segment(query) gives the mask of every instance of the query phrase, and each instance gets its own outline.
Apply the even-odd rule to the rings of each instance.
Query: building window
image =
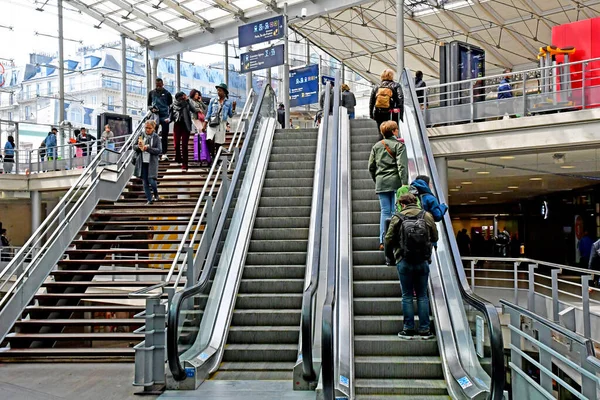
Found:
[[[92,105],[96,105],[97,103],[97,96],[91,96],[91,103]]]
[[[38,83],[36,85],[36,96],[40,96],[41,92],[41,85],[42,84]]]
[[[108,105],[114,105],[114,96],[108,96]]]
[[[74,91],[75,89],[75,78],[69,78],[69,91]]]
[[[49,96],[52,95],[52,82],[50,81],[48,82],[47,83],[47,93]]]
[[[73,108],[71,108],[70,112],[70,116],[69,120],[72,122],[77,123],[81,123],[82,121],[82,116],[81,111],[78,106]]]
[[[30,118],[31,112],[31,108],[30,106],[26,106],[25,109],[25,120],[29,120]]]
[[[13,114],[12,112],[8,112],[8,120],[11,121],[13,120]]]
[[[127,60],[126,63],[126,68],[127,72],[128,72],[132,73],[134,70],[134,62],[131,60]]]

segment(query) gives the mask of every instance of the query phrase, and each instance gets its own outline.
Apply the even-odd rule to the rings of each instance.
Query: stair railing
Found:
[[[148,113],[118,152],[103,148],[94,158],[75,183],[61,199],[57,205],[8,264],[0,273],[0,293],[6,287],[10,286],[0,301],[0,342],[5,337],[21,314],[23,309],[27,306],[86,221],[100,200],[116,201],[133,173],[132,159],[137,139],[149,115]]]

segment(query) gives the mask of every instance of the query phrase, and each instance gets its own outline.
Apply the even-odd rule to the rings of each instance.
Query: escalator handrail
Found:
[[[483,314],[486,320],[490,340],[492,373],[491,375],[490,400],[501,400],[504,395],[505,378],[504,359],[504,346],[501,325],[498,312],[495,306],[474,293],[468,282],[455,240],[450,216],[446,212],[443,225],[451,247],[454,267],[459,283],[461,295],[466,302]],[[409,88],[408,94],[412,97],[412,102],[414,106],[419,128],[419,137],[424,149],[425,156],[430,166],[434,166],[435,162],[427,134],[422,112],[418,107],[415,88],[410,69],[405,69],[402,79]],[[436,195],[441,203],[446,201],[444,192],[440,186],[437,171],[431,167],[431,180]]]
[[[329,220],[329,238],[327,268],[327,287],[322,312],[322,363],[321,367],[323,382],[323,391],[325,400],[333,400],[335,396],[335,369],[334,312],[336,302],[337,282],[339,231],[338,227],[339,217],[338,205],[340,196],[339,191],[339,129],[340,123],[339,112],[341,91],[337,87],[334,91],[333,124],[330,155],[331,159],[330,209]],[[340,82],[339,70],[336,74],[336,81]]]
[[[212,270],[216,268],[215,261],[217,254],[219,242],[224,230],[228,210],[232,203],[236,185],[239,180],[245,157],[252,138],[255,125],[258,123],[259,112],[255,112],[250,122],[242,148],[239,154],[239,158],[233,173],[230,184],[231,190],[229,190],[225,199],[220,217],[202,271],[197,283],[185,290],[175,293],[172,300],[168,311],[167,332],[167,356],[169,368],[175,380],[183,380],[185,377],[185,371],[180,361],[178,351],[178,339],[177,334],[179,323],[179,311],[184,301],[198,294],[204,293],[209,289],[210,278]],[[265,97],[271,87],[267,84],[263,88],[257,100],[255,110],[260,110]]]
[[[306,268],[310,273],[310,284],[304,289],[301,316],[301,337],[302,371],[304,379],[308,381],[315,381],[317,377],[313,366],[313,321],[314,315],[313,298],[318,288],[319,280],[321,253],[321,239],[323,211],[326,155],[329,118],[325,116],[322,123],[318,139],[314,179],[315,185],[313,189],[313,196],[311,208],[311,218],[308,243]],[[329,110],[331,99],[330,92],[331,82],[327,82],[325,90],[324,110]]]
[[[99,151],[77,180],[50,213],[7,265],[0,273],[0,281],[5,283],[12,282],[12,286],[6,291],[0,302],[0,312],[16,290],[20,287],[24,279],[29,276],[38,263],[38,259],[42,257],[62,232],[61,226],[69,223],[72,215],[77,211],[79,207],[87,198],[100,180],[101,176],[97,169],[105,162],[106,154],[118,154],[116,174],[120,174],[128,165],[133,155],[133,144],[139,135],[142,127],[151,113],[147,113],[119,151],[104,148]],[[13,281],[9,277],[19,272],[17,279]]]

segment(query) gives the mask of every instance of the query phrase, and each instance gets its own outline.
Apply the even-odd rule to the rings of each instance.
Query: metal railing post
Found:
[[[474,85],[472,80],[470,81],[469,82],[469,92],[470,112],[470,122],[473,123],[474,119]]]
[[[561,270],[555,269],[551,270],[551,279],[552,301],[552,306],[553,322],[559,323],[559,310],[558,287],[558,275]]]
[[[471,280],[471,286],[473,290],[474,292],[475,290],[475,265],[476,261],[474,260],[472,260],[470,264]]]
[[[185,253],[185,257],[186,261],[184,265],[186,266],[186,282],[185,287],[187,288],[193,286],[195,282],[196,278],[194,262],[193,257],[193,247],[186,246],[182,249]]]
[[[519,291],[518,272],[518,268],[520,264],[520,262],[515,262],[513,263],[514,267],[513,273],[514,281],[513,285],[514,291],[514,303],[518,305],[519,295]]]
[[[523,115],[521,116],[525,117],[527,114],[527,75],[525,72],[523,75]]]
[[[582,63],[582,73],[581,94],[581,99],[582,109],[586,109],[586,72],[587,62],[583,62],[585,63]]]
[[[591,331],[590,310],[589,287],[589,283],[592,278],[592,275],[585,275],[581,277],[582,287],[582,300],[583,322],[583,327],[584,337],[590,339],[591,337]]]
[[[535,312],[535,289],[534,287],[535,283],[534,279],[535,269],[538,266],[535,264],[529,264],[529,274],[528,279],[529,283],[528,292],[528,310],[534,312]]]
[[[549,328],[541,324],[533,323],[533,324],[538,332],[538,340],[548,347],[552,347],[552,336],[551,332]],[[539,360],[540,364],[548,370],[552,372],[552,355],[544,348],[540,346],[539,349]],[[548,393],[552,393],[552,378],[548,374],[544,373],[540,373],[540,384]]]

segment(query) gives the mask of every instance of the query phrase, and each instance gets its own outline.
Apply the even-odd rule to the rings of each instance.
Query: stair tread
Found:
[[[441,356],[355,356],[355,362],[370,363],[396,363],[422,364],[426,363],[433,364],[441,363]]]
[[[45,339],[50,340],[131,340],[129,339],[137,340],[141,340],[145,337],[143,333],[121,333],[112,332],[108,333],[50,333],[46,334],[26,333],[9,333],[6,337],[10,339],[30,339],[41,340]]]
[[[270,371],[281,370],[288,371],[292,371],[295,365],[295,362],[237,362],[225,361],[220,364],[219,369],[220,371],[229,370],[254,370],[261,371],[265,370]]]
[[[298,344],[226,344],[226,350],[256,350],[256,351],[260,350],[264,351],[273,350],[298,350]]]
[[[371,387],[375,386],[378,387],[390,387],[425,388],[436,388],[443,389],[447,387],[446,381],[442,379],[437,380],[435,379],[373,379],[357,378],[355,381],[355,386],[362,387],[370,386]]]
[[[267,331],[265,330],[274,331],[286,331],[290,332],[299,331],[299,326],[252,326],[244,325],[246,326],[236,325],[232,325],[229,330],[232,331],[246,332],[255,331]]]
[[[106,319],[30,319],[17,321],[16,324],[25,325],[92,325],[96,324],[115,325],[144,325],[144,319],[135,319],[131,318],[123,319],[117,319],[110,318]]]
[[[0,358],[4,355],[14,355],[21,354],[31,356],[38,356],[62,354],[84,355],[88,354],[97,355],[113,354],[124,355],[134,355],[134,348],[19,348],[15,349],[11,348],[0,348]]]

